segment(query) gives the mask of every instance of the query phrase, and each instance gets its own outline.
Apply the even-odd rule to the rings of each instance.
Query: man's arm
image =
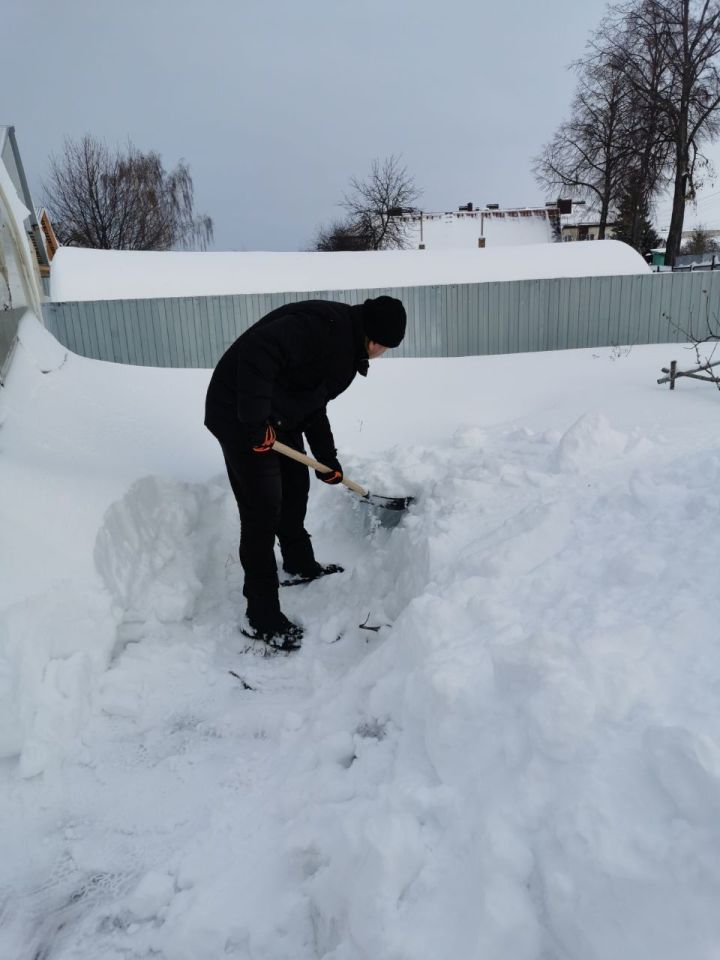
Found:
[[[334,439],[325,407],[323,407],[309,418],[303,425],[303,432],[309,444],[315,459],[331,469],[331,474],[326,474],[316,470],[315,475],[325,483],[334,484],[341,482],[343,475],[343,470],[338,460]]]
[[[315,459],[328,466],[333,466],[337,461],[337,453],[334,439],[325,406],[308,418],[301,427]]]

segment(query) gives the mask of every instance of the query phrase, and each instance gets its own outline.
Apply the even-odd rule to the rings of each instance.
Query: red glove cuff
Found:
[[[254,453],[265,453],[270,451],[276,439],[276,433],[274,429],[271,425],[267,425],[264,438],[261,444],[252,447]]]
[[[319,478],[324,482],[332,485],[341,482],[343,475],[342,471],[335,470],[330,473],[324,473],[316,472]]]

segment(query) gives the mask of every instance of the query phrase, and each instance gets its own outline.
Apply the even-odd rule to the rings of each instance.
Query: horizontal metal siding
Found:
[[[352,304],[383,294],[399,297],[406,305],[409,320],[407,338],[392,355],[403,357],[461,356],[683,341],[691,334],[705,336],[708,322],[717,325],[720,318],[720,272],[662,273],[633,276],[539,280],[340,291],[322,291],[181,298],[45,304],[45,318],[48,328],[67,348],[87,357],[123,363],[168,367],[212,368],[227,347],[248,327],[277,306],[306,299],[333,299]]]
[[[0,387],[3,383],[5,372],[9,367],[16,343],[19,324],[22,317],[25,313],[27,308],[24,306],[12,309],[0,310]]]

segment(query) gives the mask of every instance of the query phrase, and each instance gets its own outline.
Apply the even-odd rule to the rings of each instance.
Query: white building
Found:
[[[48,261],[17,146],[13,127],[0,125],[0,387],[15,343],[18,325],[22,315],[29,309],[41,317],[42,288],[41,266],[47,267]]]
[[[448,250],[516,246],[553,242],[560,239],[560,220],[557,205],[535,207],[505,208],[493,205],[480,209],[468,204],[455,212],[429,212],[403,213],[401,219],[405,223],[408,249]]]

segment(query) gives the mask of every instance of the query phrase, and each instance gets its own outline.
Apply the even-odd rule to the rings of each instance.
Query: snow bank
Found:
[[[583,276],[641,274],[650,269],[638,252],[618,241],[608,240],[590,243],[544,244],[493,249],[316,253],[312,252],[278,253],[213,253],[108,251],[61,248],[52,260],[51,299],[55,301],[196,296],[252,293],[324,291]]]
[[[179,559],[178,541],[190,536],[208,489],[164,479],[174,462],[186,478],[199,454],[198,446],[183,452],[185,425],[157,437],[159,410],[183,410],[182,377],[172,379],[173,391],[166,391],[160,379],[139,377],[131,389],[126,378],[129,369],[102,363],[91,364],[67,352],[29,312],[20,322],[18,347],[0,401],[4,461],[0,479],[0,532],[4,545],[0,570],[0,758],[19,755],[24,776],[33,776],[77,746],[99,678],[128,637],[136,610],[141,609],[140,619],[179,620],[191,615],[194,595],[201,586]],[[81,387],[66,393],[79,368]],[[130,415],[128,401],[145,397]],[[202,419],[193,408],[188,410],[187,421]],[[210,468],[199,466],[204,476]]]
[[[397,527],[385,530],[349,492],[313,484],[308,521],[320,559],[343,562],[346,573],[283,592],[283,609],[307,629],[303,651],[292,658],[262,659],[237,634],[242,602],[235,508],[216,447],[201,425],[207,372],[124,368],[54,353],[44,332],[26,323],[3,403],[0,529],[9,546],[0,573],[3,762],[0,777],[4,846],[0,866],[0,954],[74,960],[158,955],[166,960],[285,960],[469,957],[706,960],[719,940],[720,738],[717,565],[720,476],[716,390],[686,382],[672,393],[654,382],[678,346],[442,360],[382,360],[332,406],[333,423],[346,472],[378,492],[415,494],[416,504]]]

